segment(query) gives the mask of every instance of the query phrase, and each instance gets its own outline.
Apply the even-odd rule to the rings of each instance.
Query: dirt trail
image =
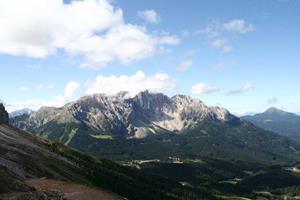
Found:
[[[97,189],[89,187],[82,185],[71,183],[61,181],[45,179],[32,179],[26,181],[25,180],[26,184],[37,189],[38,190],[59,191],[63,192],[65,194],[65,198],[68,200],[124,200],[124,198],[114,194],[107,191]]]

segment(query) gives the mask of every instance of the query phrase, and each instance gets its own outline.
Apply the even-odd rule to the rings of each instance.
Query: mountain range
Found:
[[[136,97],[128,98],[128,92],[121,92],[114,96],[108,96],[104,94],[100,94],[85,96],[74,102],[68,104],[61,108],[47,107],[42,108],[31,115],[31,113],[24,113],[13,118],[13,123],[18,127],[30,130],[38,128],[42,129],[50,123],[62,124],[73,123],[82,125],[98,132],[98,134],[121,135],[127,138],[143,138],[149,135],[155,134],[163,130],[173,132],[179,132],[193,127],[205,120],[213,120],[226,123],[237,123],[239,119],[232,115],[225,109],[217,107],[208,107],[202,102],[183,95],[177,95],[170,98],[161,93],[149,93],[149,91],[139,93]],[[46,136],[52,137],[51,133]],[[39,131],[42,133],[45,131]]]
[[[8,124],[8,114],[1,103],[0,105],[0,200],[7,200],[15,199],[26,200],[60,200],[67,199],[72,200],[79,199],[96,200],[100,199],[107,200],[122,200],[126,199],[137,200],[143,199],[148,200],[162,199],[171,200],[179,200],[216,199],[213,195],[203,190],[199,189],[186,188],[177,182],[160,177],[145,173],[133,168],[122,166],[109,160],[93,157],[75,150],[56,142],[43,138],[37,137],[29,133],[16,128]]]
[[[54,140],[92,154],[98,156],[103,156],[110,159],[117,160],[148,159],[166,159],[170,157],[189,158],[196,158],[206,156],[231,160],[247,160],[255,163],[282,162],[295,159],[298,155],[300,150],[299,144],[277,134],[256,127],[250,123],[242,120],[223,108],[206,106],[202,101],[183,95],[177,95],[169,97],[161,93],[152,93],[148,91],[144,91],[131,98],[127,92],[121,92],[114,96],[108,96],[104,94],[98,94],[85,96],[60,108],[50,107],[44,107],[29,115],[25,114],[10,119],[14,126],[30,131],[39,136]]]
[[[296,114],[288,112],[278,109],[274,107],[271,107],[264,112],[262,113],[256,114],[252,116],[243,116],[242,119],[246,120],[263,129],[275,132],[281,135],[286,136],[290,138],[295,140],[300,141],[300,116]]]
[[[95,151],[111,146],[114,158],[124,158],[118,163],[109,160],[89,155],[44,137],[47,135],[38,136],[14,127],[9,124],[8,114],[0,103],[0,199],[7,200],[11,199],[34,200],[43,199],[47,200],[78,199],[96,200],[100,198],[104,200],[119,200],[123,199],[138,200],[154,200],[158,199],[167,200],[235,199],[274,199],[293,198],[299,194],[300,179],[297,171],[300,167],[298,155],[299,145],[285,138],[271,132],[266,132],[227,113],[230,117],[217,117],[213,114],[207,115],[211,117],[201,120],[194,126],[173,133],[169,131],[152,133],[142,138],[117,136],[94,138],[86,141],[87,132],[83,133],[82,138],[76,138],[76,141],[98,146]],[[144,153],[153,158],[160,155],[176,156],[163,160],[158,159],[146,160],[134,160],[136,156],[141,158]],[[126,153],[127,147],[141,154]],[[95,141],[108,141],[111,143],[95,143]],[[85,151],[90,151],[89,146],[83,146]],[[219,109],[205,107],[205,110],[217,110]],[[127,154],[127,160],[119,154]],[[118,147],[123,146],[122,152]],[[146,94],[151,96],[156,94]]]

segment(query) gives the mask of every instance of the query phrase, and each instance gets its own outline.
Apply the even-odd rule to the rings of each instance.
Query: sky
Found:
[[[162,92],[170,96],[177,94],[184,94],[200,99],[210,106],[222,106],[234,113],[261,112],[269,107],[274,106],[292,112],[300,112],[300,46],[300,0],[294,0],[190,0],[186,1],[160,0],[143,1],[133,0],[83,0],[79,1],[61,0],[0,0],[0,68],[1,72],[0,97],[9,112],[27,107],[36,110],[42,106],[61,106],[82,96],[97,93],[115,94],[120,91],[128,91],[132,96],[146,89],[155,92]]]

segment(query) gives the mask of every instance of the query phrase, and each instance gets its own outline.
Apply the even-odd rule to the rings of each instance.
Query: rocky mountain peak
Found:
[[[8,124],[9,122],[9,118],[8,113],[5,109],[4,105],[1,103],[0,104],[0,124],[1,124],[5,123],[3,124]]]
[[[211,111],[216,114],[217,119],[223,121],[229,121],[233,119],[234,118],[236,118],[232,115],[231,115],[229,111],[223,108],[217,107],[213,107],[212,106]]]
[[[206,107],[202,101],[197,99],[194,99],[189,96],[185,95],[176,95],[171,98],[174,103],[179,107],[188,107],[196,105],[203,107],[203,108]]]
[[[134,97],[131,100],[138,104],[139,104],[140,107],[146,110],[153,110],[162,109],[162,108],[171,104],[171,99],[167,96],[162,93],[152,93],[147,90],[139,93]]]

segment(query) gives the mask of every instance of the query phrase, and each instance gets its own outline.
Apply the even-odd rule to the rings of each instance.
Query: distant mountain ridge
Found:
[[[177,95],[169,97],[161,93],[152,93],[145,91],[129,98],[125,91],[114,96],[99,94],[85,96],[60,108],[44,107],[29,115],[18,116],[10,119],[12,124],[40,136],[45,137],[93,154],[115,160],[152,159],[166,159],[170,157],[195,158],[206,156],[229,160],[233,159],[257,162],[283,162],[297,157],[300,150],[300,145],[274,133],[268,132],[254,126],[229,113],[226,109],[217,107],[208,107],[203,102],[184,95]]]
[[[300,141],[300,116],[296,114],[284,111],[274,107],[268,108],[265,112],[257,114],[253,116],[243,116],[242,119],[246,120],[252,123],[257,126],[267,130],[275,132],[288,137],[295,140]]]
[[[13,124],[20,128],[28,130],[38,129],[49,123],[70,123],[81,124],[97,131],[98,133],[118,135],[122,135],[128,138],[132,137],[137,138],[142,138],[155,133],[163,129],[168,131],[175,132],[181,131],[195,126],[202,121],[207,119],[220,121],[226,123],[238,123],[239,119],[231,114],[225,109],[217,107],[208,107],[202,102],[183,95],[177,95],[170,98],[162,93],[151,93],[148,91],[144,91],[131,98],[127,98],[126,92],[119,93],[115,96],[109,96],[102,94],[98,94],[85,96],[74,102],[67,104],[61,108],[47,107],[43,107],[36,112],[29,115],[12,117]]]

